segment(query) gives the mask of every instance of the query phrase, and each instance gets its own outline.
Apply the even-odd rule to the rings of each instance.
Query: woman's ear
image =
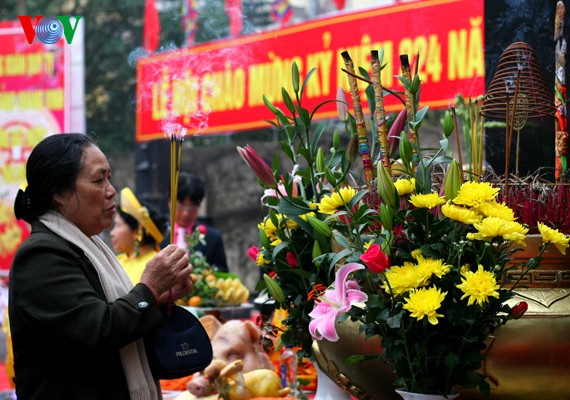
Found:
[[[53,200],[55,204],[56,204],[58,208],[64,205],[66,201],[66,196],[64,195],[59,193],[55,193],[53,196]]]

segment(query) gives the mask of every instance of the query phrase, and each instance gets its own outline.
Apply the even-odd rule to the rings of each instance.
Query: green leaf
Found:
[[[311,124],[311,117],[307,109],[305,109],[299,106],[296,107],[296,108],[299,114],[299,119],[298,117],[297,121],[301,120],[304,126],[303,127],[304,129],[299,133],[304,133]]]
[[[288,110],[293,114],[295,114],[295,106],[289,94],[285,88],[282,88],[281,90],[284,103]]]
[[[264,102],[266,106],[273,114],[277,115],[278,113],[277,108],[267,99],[265,95],[262,96],[263,102]]]
[[[326,122],[323,121],[318,124],[314,132],[313,131],[313,135],[311,143],[311,148],[316,150],[319,146],[320,141],[322,136],[326,130],[327,126]]]
[[[289,216],[297,216],[309,213],[309,212],[314,211],[305,201],[300,198],[296,197],[288,197],[285,199],[281,198],[279,205],[277,209],[279,213]]]
[[[396,76],[400,82],[401,82],[405,89],[406,89],[411,92],[411,85],[410,81],[409,81],[404,77],[400,75],[396,75]]]
[[[260,241],[263,248],[269,248],[270,246],[270,241],[265,232],[263,229],[259,229],[259,231]]]
[[[371,115],[371,119],[373,119],[374,112],[376,107],[375,96],[374,89],[372,85],[368,85],[365,90],[365,92],[369,106],[370,111]]]
[[[414,120],[417,121],[423,121],[426,115],[428,110],[429,110],[429,106],[425,106],[423,107],[417,111],[414,117]]]
[[[316,70],[316,68],[312,68],[308,73],[303,82],[300,92],[300,98],[302,98],[302,96],[304,93],[305,88],[308,81]]]
[[[330,264],[331,268],[332,268],[345,257],[349,256],[351,254],[351,250],[347,249],[343,249],[334,256]]]

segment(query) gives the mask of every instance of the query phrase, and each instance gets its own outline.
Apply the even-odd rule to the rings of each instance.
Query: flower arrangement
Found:
[[[177,304],[184,306],[199,307],[219,307],[238,306],[247,301],[249,297],[249,291],[238,276],[230,273],[217,271],[216,267],[211,265],[203,254],[195,247],[200,243],[205,245],[205,239],[207,227],[199,223],[191,233],[186,235],[185,239],[187,246],[189,261],[193,265],[192,278],[194,285],[194,291],[188,295],[182,298],[177,300]]]
[[[537,267],[548,243],[552,243],[564,254],[568,244],[568,238],[543,224],[538,225],[544,241],[536,256],[518,266],[508,264],[514,244],[523,245],[528,228],[515,221],[512,210],[495,200],[498,190],[488,183],[465,182],[455,195],[442,196],[437,193],[409,193],[400,196],[395,208],[392,229],[381,229],[358,261],[340,267],[334,286],[322,295],[311,315],[310,333],[317,339],[338,340],[334,324],[336,319],[345,319],[349,316],[360,321],[367,336],[378,335],[382,338],[382,359],[393,364],[398,377],[395,384],[411,392],[433,394],[449,394],[454,386],[479,388],[484,394],[489,394],[489,385],[479,370],[484,357],[485,342],[488,336],[510,319],[520,317],[526,308],[526,303],[509,306],[508,302],[514,295],[520,281],[504,281],[507,270],[522,267],[519,280],[530,270]],[[346,281],[346,275],[352,271],[354,281]],[[352,363],[366,357],[354,356]],[[349,307],[356,302],[365,304]]]
[[[293,98],[285,88],[281,91],[289,116],[264,98],[266,104],[276,117],[274,124],[282,134],[281,148],[293,165],[290,173],[283,174],[279,158],[275,156],[270,167],[249,145],[238,150],[266,190],[261,202],[269,209],[267,215],[259,225],[261,247],[251,247],[249,254],[265,274],[261,285],[266,287],[277,305],[289,311],[280,340],[286,344],[300,345],[306,354],[310,354],[311,339],[338,341],[335,324],[350,319],[359,322],[367,337],[378,335],[382,338],[382,359],[392,364],[398,377],[395,385],[417,393],[449,395],[456,387],[478,387],[486,395],[491,389],[480,370],[488,335],[507,322],[524,314],[526,303],[509,304],[527,271],[539,267],[543,253],[553,247],[564,254],[570,239],[547,224],[537,224],[543,239],[536,256],[516,265],[510,262],[512,254],[525,244],[528,227],[518,222],[512,208],[496,200],[500,189],[487,182],[465,181],[458,163],[450,155],[447,139],[455,131],[451,112],[445,115],[440,149],[426,149],[419,146],[419,130],[428,110],[419,108],[419,77],[402,74],[399,78],[405,89],[404,111],[395,118],[385,118],[381,99],[369,100],[372,117],[369,124],[376,132],[369,147],[359,104],[357,86],[351,80],[351,93],[356,115],[349,113],[342,91],[336,99],[340,119],[345,123],[348,147],[340,148],[340,133],[335,129],[326,152],[321,142],[325,137],[325,122],[313,127],[312,112],[301,107],[305,82],[301,85],[295,63],[292,68]],[[347,362],[353,363],[376,356],[354,354]],[[514,281],[507,272],[517,268],[521,270]],[[362,79],[377,82],[361,69]],[[359,148],[363,164],[354,163]],[[391,161],[392,151],[397,151],[397,162]],[[356,75],[348,69],[349,79]]]

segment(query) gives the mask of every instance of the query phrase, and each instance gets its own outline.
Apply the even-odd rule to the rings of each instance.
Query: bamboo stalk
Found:
[[[371,56],[372,64],[371,62],[372,79],[376,105],[375,110],[375,119],[377,126],[377,133],[379,142],[383,157],[383,165],[391,175],[389,150],[385,108],[384,104],[383,89],[381,81],[381,62],[378,50],[373,50],[371,52]]]
[[[366,186],[370,189],[373,189],[374,173],[370,158],[367,133],[364,120],[364,117],[360,100],[359,92],[356,78],[353,76],[355,75],[354,64],[347,51],[343,51],[341,54],[343,58],[346,69],[351,73],[347,74],[348,78],[351,96],[355,115],[355,119],[360,152],[362,157],[364,177]]]
[[[411,123],[415,115],[412,93],[406,88],[405,91],[405,97],[407,113],[408,125],[408,138],[412,143],[417,144],[417,135],[416,130],[412,127]],[[408,55],[400,55],[401,67],[402,76],[409,82],[412,83],[411,68],[409,62]]]

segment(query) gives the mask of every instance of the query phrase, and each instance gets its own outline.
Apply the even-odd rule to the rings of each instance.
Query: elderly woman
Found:
[[[85,399],[161,399],[160,386],[150,372],[142,339],[144,335],[162,324],[160,305],[189,294],[193,289],[190,273],[192,269],[184,250],[170,244],[148,262],[139,282],[134,286],[113,253],[97,235],[111,226],[116,210],[114,199],[116,192],[110,181],[111,171],[106,157],[88,136],[77,134],[57,134],[45,138],[32,150],[26,165],[27,189],[18,193],[14,208],[16,217],[31,223],[31,236],[22,244],[14,258],[10,273],[9,314],[13,341],[16,393],[19,400],[40,399],[44,400]]]

